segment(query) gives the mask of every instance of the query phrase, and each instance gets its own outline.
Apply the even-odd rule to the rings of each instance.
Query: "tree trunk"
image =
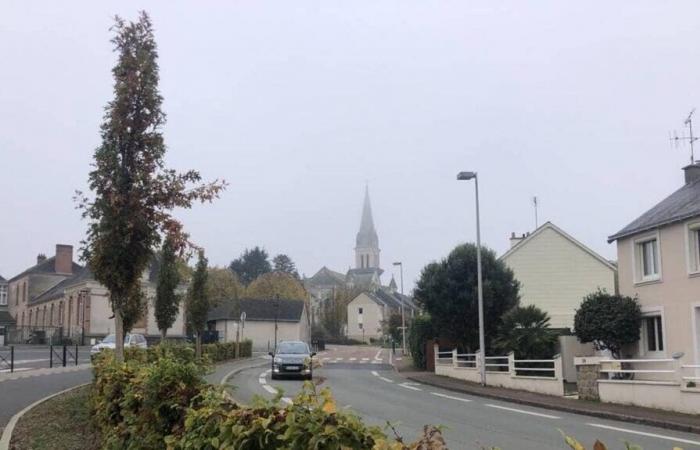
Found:
[[[160,329],[161,336],[161,340],[160,342],[161,344],[165,342],[167,333],[167,329],[162,329],[161,331]]]
[[[196,334],[195,355],[198,359],[202,357],[202,341],[201,332],[197,332]]]
[[[115,358],[118,363],[124,362],[124,336],[123,321],[122,312],[120,308],[114,308],[115,328]]]

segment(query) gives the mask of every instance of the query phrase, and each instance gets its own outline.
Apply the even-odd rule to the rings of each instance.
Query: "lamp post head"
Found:
[[[470,180],[477,177],[477,173],[475,172],[468,172],[462,171],[464,172],[459,172],[457,176],[457,180]]]
[[[393,266],[402,266],[402,262],[393,262]]]

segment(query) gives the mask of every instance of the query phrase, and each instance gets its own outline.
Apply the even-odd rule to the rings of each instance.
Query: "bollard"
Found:
[[[54,346],[50,345],[50,368],[53,368],[53,347]]]
[[[11,346],[10,349],[10,372],[13,373],[14,369],[14,346]]]
[[[75,364],[77,367],[79,359],[78,354],[78,350],[79,348],[77,344],[76,343],[75,350]]]
[[[66,361],[67,347],[68,346],[64,345],[62,351],[63,349],[62,354],[63,358],[62,359],[62,366],[65,367],[66,367]]]

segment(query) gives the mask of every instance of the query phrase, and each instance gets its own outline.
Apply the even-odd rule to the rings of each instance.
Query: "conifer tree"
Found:
[[[187,295],[186,311],[188,328],[195,334],[196,340],[196,357],[200,358],[202,354],[202,335],[206,327],[206,321],[209,308],[209,301],[207,289],[208,268],[207,266],[208,262],[204,254],[204,250],[199,250],[199,257]]]
[[[179,311],[180,297],[176,290],[181,280],[178,265],[178,260],[175,250],[175,245],[174,238],[168,234],[163,244],[160,254],[155,303],[154,314],[157,325],[161,335],[161,342],[166,339],[167,330],[172,327]]]

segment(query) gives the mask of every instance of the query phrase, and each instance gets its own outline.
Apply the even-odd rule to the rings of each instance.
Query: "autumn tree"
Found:
[[[82,246],[82,257],[88,264],[97,280],[110,291],[109,300],[115,317],[116,347],[116,359],[123,362],[124,326],[135,322],[134,312],[139,310],[129,300],[141,298],[139,281],[161,239],[161,234],[173,234],[176,251],[182,250],[188,243],[188,237],[181,225],[170,213],[175,208],[190,208],[195,201],[210,201],[217,197],[226,183],[217,182],[201,184],[201,176],[195,171],[180,173],[166,168],[164,158],[166,150],[162,133],[165,115],[161,108],[163,99],[158,90],[159,75],[156,44],[151,20],[143,11],[136,22],[127,22],[117,16],[113,29],[115,33],[112,42],[118,57],[112,72],[114,79],[114,98],[107,104],[100,131],[102,142],[94,153],[93,170],[89,173],[88,184],[93,195],[89,197],[78,191],[76,198],[83,217],[89,222],[87,234]]]
[[[210,267],[208,273],[206,288],[210,303],[212,307],[220,305],[227,302],[232,302],[237,303],[243,294],[244,290],[235,273],[228,268],[216,267]]]
[[[246,289],[246,298],[266,300],[273,299],[277,296],[282,299],[298,299],[307,300],[308,295],[301,282],[288,273],[280,272],[270,272],[260,276],[251,283]]]
[[[297,270],[293,261],[288,255],[284,254],[279,254],[273,258],[272,262],[274,271],[287,273],[291,275],[295,278],[299,279],[299,275]]]
[[[320,308],[320,322],[324,330],[330,335],[335,338],[339,338],[343,337],[344,328],[347,323],[347,306],[361,291],[360,289],[346,288],[338,288],[333,291],[332,295],[322,301]]]
[[[195,334],[196,342],[195,352],[198,359],[202,354],[202,335],[206,327],[207,316],[210,306],[206,284],[207,286],[208,271],[207,266],[208,262],[203,250],[200,250],[197,263],[193,275],[192,280],[187,293],[186,314],[188,328]]]
[[[166,337],[167,331],[174,323],[178,314],[181,296],[176,291],[181,280],[178,265],[178,260],[175,250],[175,245],[174,238],[168,234],[165,239],[160,253],[154,312],[156,322],[161,334],[161,340],[164,341]]]
[[[238,277],[241,282],[246,286],[261,275],[272,271],[272,267],[268,259],[268,252],[257,246],[252,249],[246,249],[240,257],[232,261],[229,267]]]

